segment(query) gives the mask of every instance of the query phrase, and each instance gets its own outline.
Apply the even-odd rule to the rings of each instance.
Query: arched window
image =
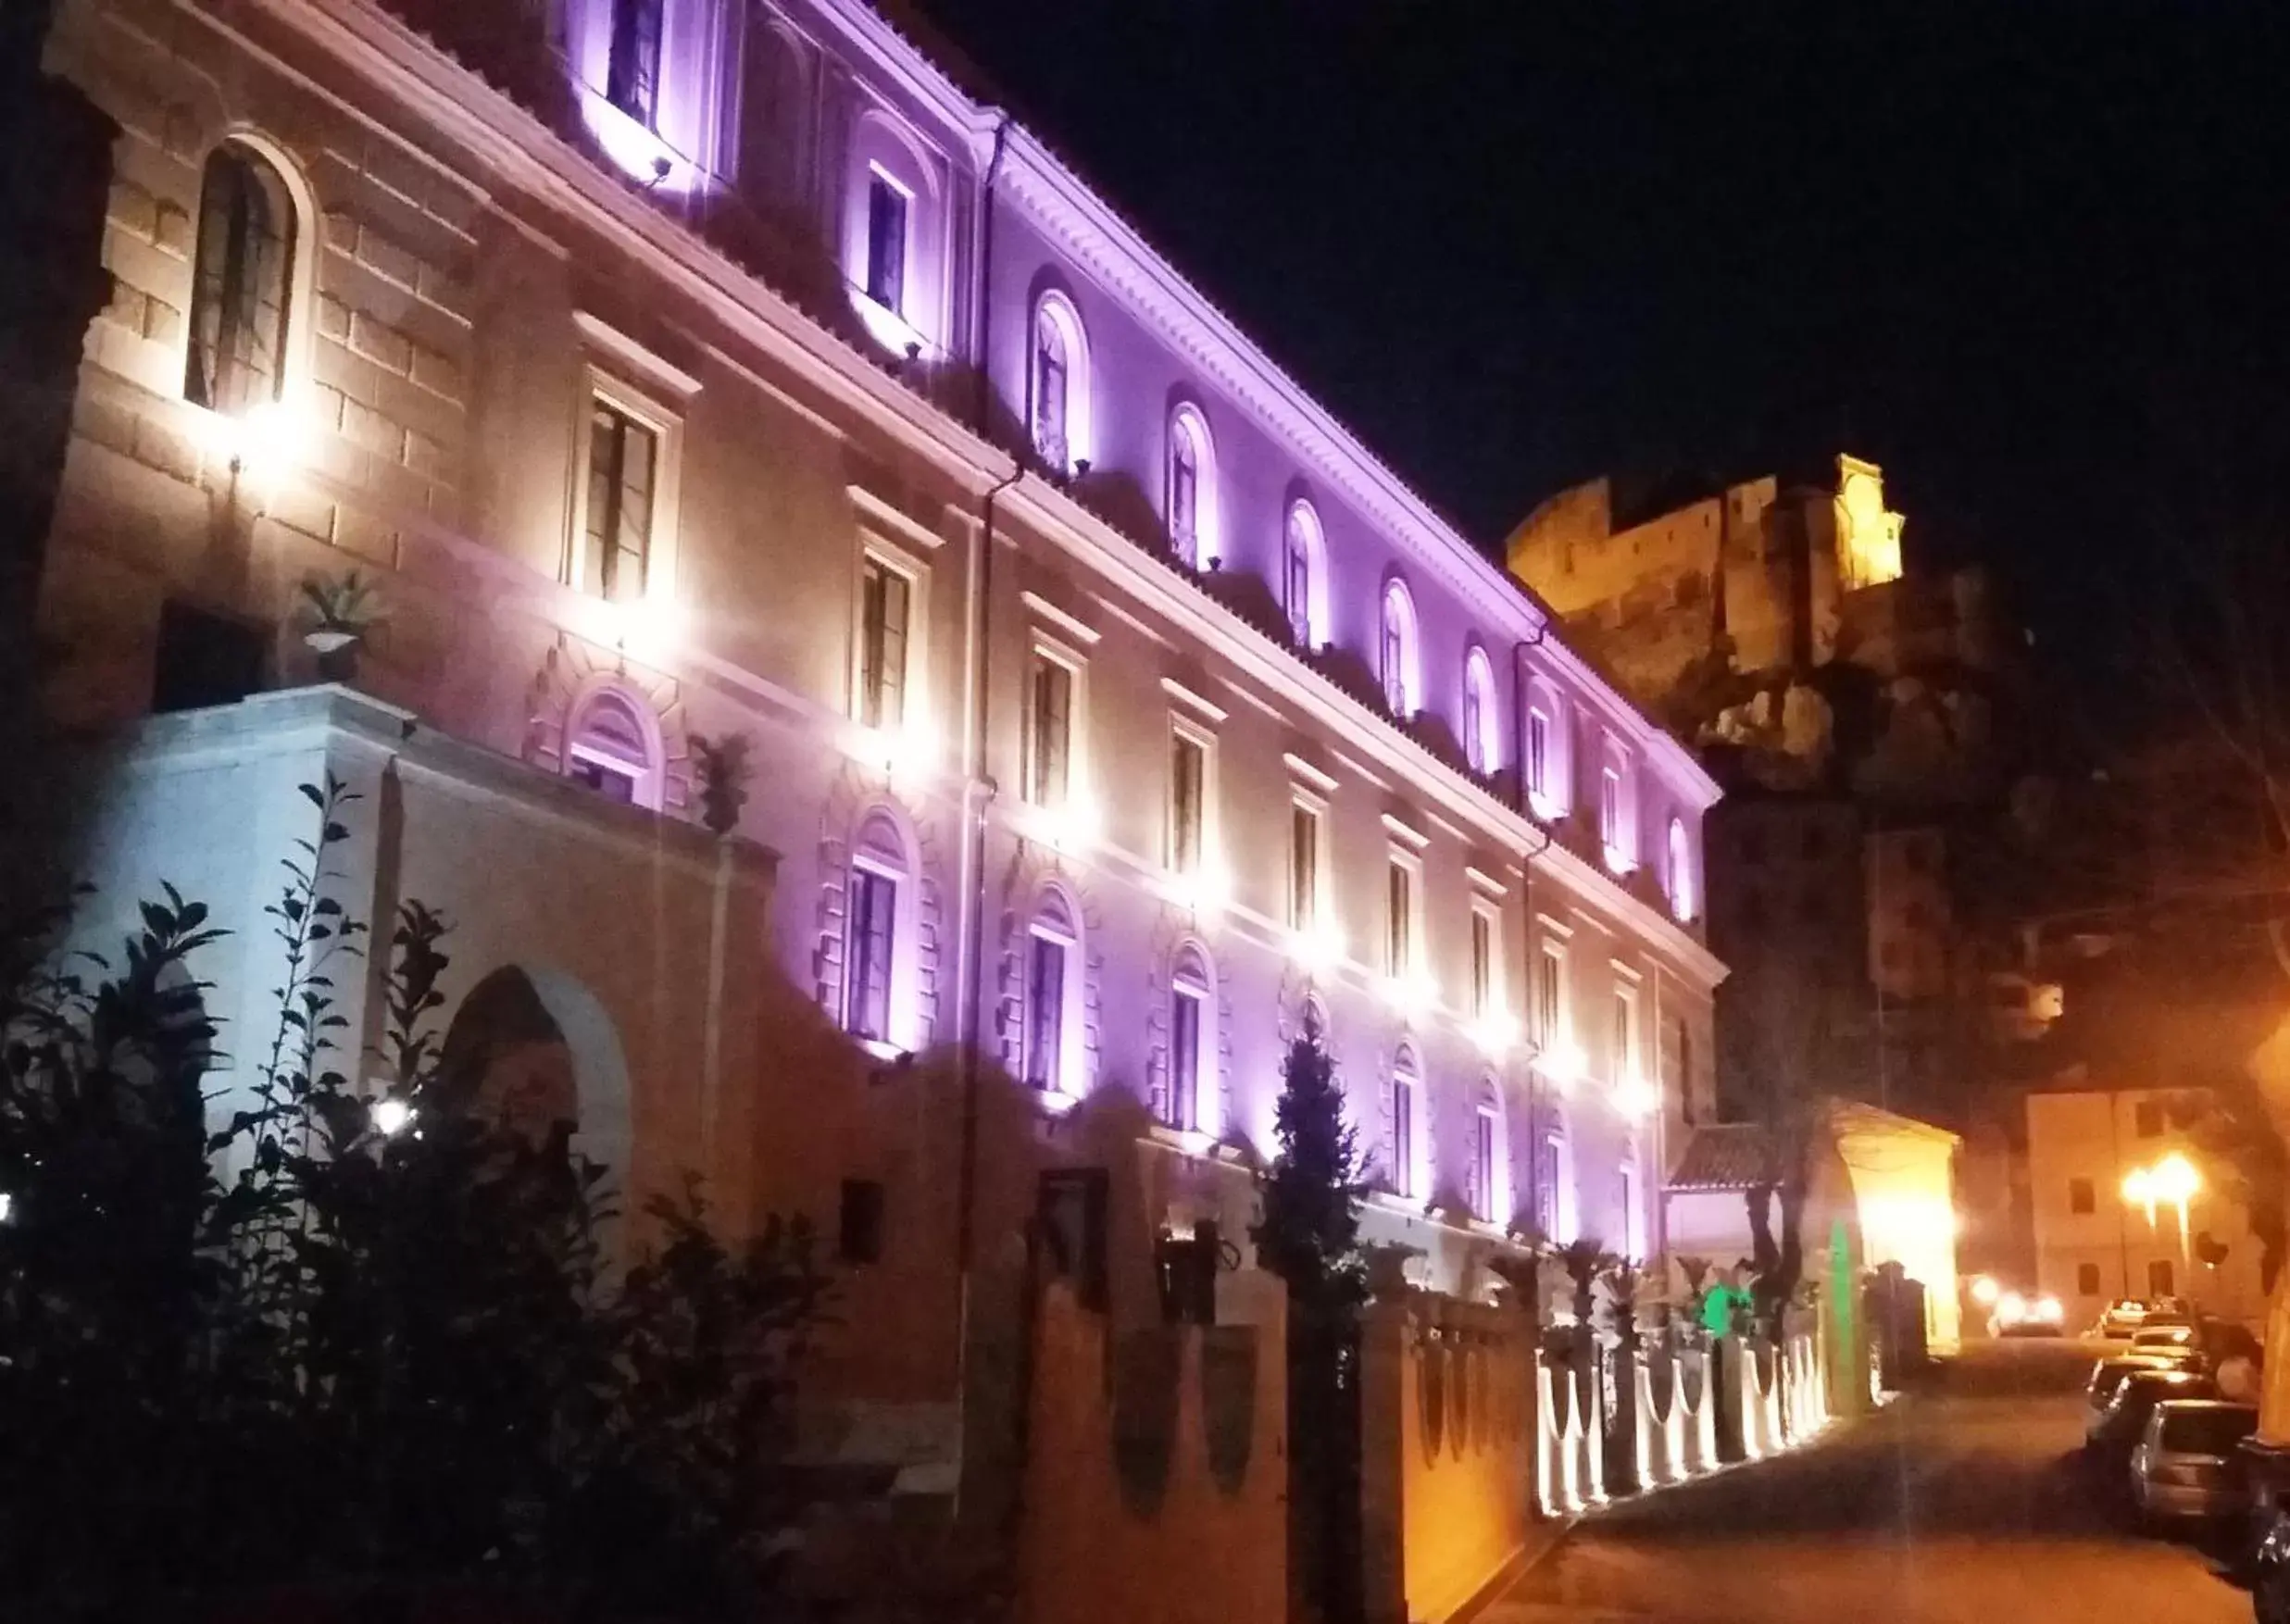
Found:
[[[1510,1181],[1499,1083],[1492,1075],[1483,1079],[1471,1123],[1470,1204],[1474,1216],[1485,1222],[1505,1222],[1510,1216]]]
[[[1405,1199],[1417,1199],[1426,1184],[1420,1164],[1420,1119],[1423,1082],[1414,1050],[1403,1044],[1395,1057],[1391,1083],[1391,1113],[1389,1155],[1392,1193]]]
[[[1026,937],[1024,1026],[1021,1059],[1023,1081],[1044,1093],[1069,1095],[1078,1093],[1081,1075],[1079,1046],[1082,962],[1077,912],[1063,891],[1054,887],[1044,893]]]
[[[1169,428],[1164,512],[1172,550],[1179,561],[1197,569],[1220,553],[1214,450],[1204,416],[1188,403],[1172,411]]]
[[[1382,607],[1379,671],[1384,701],[1393,716],[1403,720],[1415,713],[1420,688],[1417,673],[1417,623],[1411,599],[1404,583],[1395,579],[1386,585]]]
[[[1298,647],[1308,651],[1328,640],[1324,609],[1324,535],[1313,506],[1302,499],[1293,502],[1287,510],[1283,537],[1283,604],[1293,640]]]
[[[1470,766],[1475,773],[1485,774],[1495,771],[1501,765],[1501,738],[1494,677],[1490,661],[1483,648],[1475,645],[1467,656],[1463,700],[1463,741]]]
[[[273,163],[240,141],[229,141],[217,147],[207,159],[203,177],[184,379],[185,398],[224,415],[240,416],[280,398],[284,387],[299,221],[286,179]]]
[[[1547,819],[1568,809],[1570,773],[1565,713],[1557,689],[1542,675],[1530,675],[1527,683],[1527,713],[1522,725],[1522,773],[1530,808],[1535,816]]]
[[[897,821],[880,809],[862,821],[854,843],[845,904],[843,1025],[853,1036],[879,1047],[904,1048],[911,970],[905,961],[914,934],[908,925],[915,887],[913,868],[907,842]]]
[[[1163,1121],[1170,1128],[1214,1136],[1218,1132],[1216,1059],[1213,1014],[1215,985],[1208,956],[1198,945],[1187,944],[1178,952],[1171,966],[1167,1084],[1161,1103]]]
[[[1628,752],[1618,743],[1609,738],[1601,761],[1597,802],[1600,836],[1607,866],[1612,872],[1626,873],[1637,866],[1636,805],[1634,778]]]
[[[1695,918],[1697,906],[1690,836],[1682,818],[1672,818],[1669,824],[1666,843],[1667,885],[1673,916],[1683,923]]]
[[[615,685],[596,689],[571,708],[561,765],[565,775],[611,800],[659,809],[663,781],[658,730],[643,701]]]
[[[938,158],[886,110],[870,109],[853,126],[845,160],[844,267],[854,308],[875,340],[895,356],[914,349],[935,351],[944,337],[944,181]],[[769,25],[760,31],[771,38],[777,31]]]
[[[1068,471],[1090,457],[1090,384],[1086,337],[1075,307],[1064,294],[1054,291],[1045,294],[1037,304],[1031,339],[1029,415],[1035,451],[1045,464],[1054,470]]]

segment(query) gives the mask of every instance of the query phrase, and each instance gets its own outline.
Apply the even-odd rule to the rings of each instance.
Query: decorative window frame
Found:
[[[1508,1226],[1515,1210],[1515,1185],[1508,1136],[1508,1113],[1498,1077],[1489,1071],[1482,1077],[1470,1120],[1471,1139],[1467,1196],[1475,1218],[1483,1224],[1499,1228]],[[1482,1123],[1487,1124],[1490,1143],[1488,1188],[1482,1189],[1478,1152],[1478,1138]]]
[[[1202,760],[1200,820],[1195,868],[1184,868],[1178,864],[1178,812],[1177,787],[1173,771],[1170,770],[1165,793],[1161,855],[1164,872],[1176,881],[1203,881],[1217,870],[1221,834],[1219,812],[1220,765],[1218,757],[1218,732],[1213,725],[1185,709],[1170,708],[1167,734],[1171,746],[1181,738],[1198,746]]]
[[[852,306],[875,341],[893,356],[904,356],[911,344],[930,356],[942,350],[947,327],[946,215],[944,159],[897,117],[881,106],[870,106],[855,119],[845,162],[841,267]],[[877,173],[905,194],[908,202],[902,281],[902,310],[894,311],[873,300],[866,291],[870,236],[870,181]]]
[[[1468,1016],[1476,1022],[1498,1020],[1507,1014],[1505,993],[1505,945],[1503,938],[1503,911],[1499,901],[1480,892],[1474,887],[1468,902],[1470,920],[1485,920],[1488,957],[1484,1007],[1477,1006],[1476,964],[1470,962],[1476,943],[1467,934],[1466,1002]]]
[[[908,588],[907,625],[902,688],[902,706],[895,732],[907,737],[921,737],[930,731],[929,637],[932,565],[927,556],[872,530],[862,528],[857,546],[853,550],[849,583],[845,714],[856,726],[863,713],[863,680],[865,657],[865,579],[869,563],[876,563],[905,580]]]
[[[1546,1210],[1550,1220],[1545,1240],[1551,1244],[1565,1244],[1579,1237],[1581,1220],[1574,1174],[1571,1136],[1566,1124],[1561,1121],[1542,1128],[1537,1141],[1535,1170],[1535,1208],[1538,1224]],[[1541,1181],[1541,1151],[1548,1149],[1551,1173],[1546,1209],[1543,1199]]]
[[[320,255],[318,197],[301,163],[282,143],[253,125],[231,124],[203,149],[194,168],[202,204],[206,166],[219,150],[235,145],[270,168],[285,189],[292,212],[284,330],[272,409],[285,424],[302,421],[315,387],[317,267]],[[189,280],[183,298],[181,342],[169,346],[170,391],[186,409],[217,425],[216,433],[230,434],[221,425],[239,424],[238,436],[252,442],[242,419],[212,408],[194,406],[184,395],[194,333],[192,312],[197,286],[197,250],[205,230],[200,208],[193,206]],[[244,449],[257,451],[260,445],[249,443]]]
[[[1416,991],[1427,978],[1429,970],[1426,932],[1425,866],[1421,851],[1397,840],[1387,843],[1383,927],[1383,974],[1399,991],[1403,1006],[1413,1003]],[[1408,906],[1405,938],[1406,963],[1394,963],[1389,874],[1395,868],[1408,874]]]
[[[1622,1229],[1622,1248],[1625,1258],[1633,1263],[1643,1264],[1649,1255],[1650,1236],[1646,1202],[1646,1185],[1639,1154],[1634,1143],[1619,1161]]]
[[[1535,1068],[1550,1085],[1563,1093],[1580,1080],[1583,1068],[1571,974],[1571,933],[1565,926],[1542,915],[1538,938],[1534,945],[1534,981],[1530,984],[1530,1018]],[[1547,1019],[1541,995],[1543,970],[1546,962],[1556,966],[1556,1009]]]
[[[1672,918],[1681,923],[1691,923],[1696,918],[1700,905],[1699,887],[1692,839],[1683,817],[1673,814],[1667,822],[1664,840],[1665,870],[1664,880]]]
[[[1421,624],[1410,592],[1403,577],[1394,574],[1386,579],[1378,603],[1376,676],[1381,693],[1397,720],[1405,722],[1421,709]],[[1392,649],[1396,640],[1396,656]]]
[[[1027,440],[1034,454],[1047,463],[1048,456],[1033,439],[1039,420],[1036,394],[1039,384],[1036,334],[1041,321],[1046,318],[1058,327],[1066,345],[1065,460],[1054,469],[1060,474],[1075,472],[1081,463],[1095,461],[1094,368],[1087,331],[1073,299],[1062,288],[1045,287],[1032,301],[1024,334],[1024,391]]]
[[[640,598],[614,606],[625,609],[632,601],[657,607],[675,603],[680,543],[680,506],[684,415],[681,406],[670,406],[668,394],[630,381],[624,372],[590,356],[582,362],[581,389],[573,418],[572,479],[560,579],[577,593],[602,603],[601,593],[584,578],[592,448],[591,414],[594,404],[602,403],[652,431],[657,448],[651,534],[647,541],[644,589]],[[631,357],[649,357],[655,364],[644,369],[690,386],[680,390],[685,406],[699,384],[591,318],[575,315],[583,336],[624,363]]]
[[[1333,934],[1333,891],[1329,840],[1332,823],[1331,804],[1327,796],[1312,789],[1291,782],[1285,883],[1287,928],[1293,932],[1327,941]],[[1314,861],[1310,876],[1311,894],[1308,899],[1297,895],[1295,843],[1295,818],[1300,811],[1315,823]]]
[[[558,774],[569,779],[581,762],[592,762],[624,774],[632,781],[632,804],[656,812],[663,809],[667,780],[665,731],[651,699],[618,677],[591,677],[576,689],[566,708],[562,748],[558,754]],[[642,735],[646,759],[633,762],[619,754],[582,743],[579,735],[589,713],[599,705],[618,705],[631,716]]]
[[[1474,640],[1465,655],[1460,716],[1466,757],[1473,772],[1484,776],[1500,771],[1504,764],[1500,704],[1490,658],[1483,643]]]
[[[1053,941],[1062,947],[1067,959],[1061,981],[1057,1073],[1047,1084],[1047,1092],[1058,1105],[1078,1101],[1087,1087],[1088,1057],[1085,1051],[1086,997],[1086,922],[1078,897],[1065,885],[1053,881],[1040,887],[1022,935],[1020,971],[1020,1073],[1022,1078],[1028,1066],[1025,1049],[1032,1031],[1030,952],[1036,938]],[[1061,922],[1052,912],[1053,906],[1064,915]]]
[[[1526,701],[1520,718],[1522,781],[1530,811],[1545,822],[1563,816],[1572,807],[1570,739],[1564,697],[1557,685],[1539,673],[1531,671],[1526,680]],[[1546,730],[1546,745],[1543,782],[1535,783],[1532,770],[1531,727],[1537,713],[1543,717]]]
[[[1041,812],[1066,814],[1095,804],[1091,789],[1089,733],[1086,724],[1090,659],[1080,650],[1062,639],[1037,628],[1030,633],[1022,707],[1020,788],[1021,801]],[[1035,661],[1048,661],[1065,669],[1069,679],[1064,798],[1053,805],[1032,795],[1038,736],[1032,672]]]
[[[920,1047],[920,923],[923,888],[918,835],[903,808],[889,801],[874,801],[864,806],[851,829],[844,895],[841,989],[833,1014],[837,1026],[847,1033],[855,954],[850,903],[850,876],[862,869],[881,876],[895,883],[895,906],[884,1038],[854,1038],[860,1047],[881,1059],[893,1059]],[[870,831],[887,829],[897,848],[890,854],[868,840]]]
[[[1640,866],[1636,761],[1629,747],[1609,732],[1604,740],[1600,755],[1600,843],[1606,868],[1616,876],[1628,875]],[[1610,777],[1615,785],[1615,815],[1613,828],[1607,828],[1604,814],[1605,781]]]
[[[1392,1184],[1391,1193],[1401,1205],[1428,1209],[1435,1168],[1430,1141],[1429,1080],[1418,1048],[1404,1039],[1395,1049],[1384,1078],[1386,1174]],[[1400,1085],[1406,1084],[1407,1123],[1407,1155],[1404,1168],[1398,1154],[1401,1128],[1399,1113]]]
[[[1211,560],[1223,558],[1223,535],[1220,498],[1220,487],[1216,444],[1203,409],[1191,400],[1183,400],[1170,408],[1166,427],[1163,463],[1163,519],[1174,553],[1180,560],[1195,569],[1207,569]],[[1194,531],[1189,542],[1176,534],[1173,524],[1174,472],[1178,447],[1189,442],[1195,459]]]
[[[1315,506],[1308,495],[1292,496],[1282,513],[1279,595],[1284,619],[1293,637],[1297,635],[1297,607],[1289,602],[1288,560],[1292,536],[1302,541],[1307,574],[1301,643],[1308,653],[1327,645],[1332,637],[1328,606],[1328,554],[1325,530]]]
[[[1159,1129],[1177,1135],[1193,1149],[1203,1149],[1218,1141],[1224,1130],[1220,973],[1214,954],[1199,936],[1186,933],[1171,946],[1167,962],[1158,1052],[1160,1093],[1153,1117]],[[1176,1114],[1175,1001],[1183,996],[1198,1005],[1195,1014],[1193,1118],[1191,1128],[1179,1128],[1170,1120]],[[1188,973],[1188,967],[1197,967],[1197,973]]]
[[[1610,1086],[1619,1091],[1646,1081],[1646,1044],[1643,1025],[1645,1006],[1639,972],[1618,962],[1614,966],[1612,987],[1614,1027],[1608,1041],[1612,1048],[1616,1035],[1621,1038],[1620,1052],[1608,1055]]]

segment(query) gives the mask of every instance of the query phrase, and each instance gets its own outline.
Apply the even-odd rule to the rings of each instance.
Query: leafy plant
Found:
[[[735,831],[747,798],[752,768],[748,756],[752,742],[746,733],[732,732],[710,738],[695,734],[692,741],[704,825],[717,835],[727,835]]]
[[[300,590],[304,601],[317,617],[314,630],[361,635],[384,618],[379,589],[354,568],[336,580],[314,575],[305,580]]]
[[[89,987],[67,969],[26,970],[5,992],[6,1067],[0,1069],[0,1189],[12,1197],[0,1254],[0,1591],[31,1615],[182,1613],[188,1598],[319,1588],[370,1595],[472,1583],[516,1595],[519,1616],[713,1619],[768,1610],[795,1495],[781,1461],[795,1367],[826,1290],[807,1225],[774,1221],[736,1247],[711,1230],[696,1187],[645,1208],[651,1240],[617,1272],[605,1263],[616,1209],[605,1171],[571,1150],[571,1124],[498,1121],[441,1076],[432,1020],[444,1007],[445,920],[409,903],[393,931],[383,1046],[403,1121],[385,1125],[344,1075],[333,978],[366,933],[331,897],[350,795],[333,781],[304,790],[317,818],[268,915],[282,968],[279,1027],[242,1107],[211,1134],[200,1089],[217,1035],[188,963],[218,936],[198,902],[147,904],[121,971]]]

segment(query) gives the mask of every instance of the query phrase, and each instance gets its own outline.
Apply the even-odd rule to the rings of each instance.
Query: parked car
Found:
[[[2134,1374],[2176,1367],[2174,1362],[2161,1360],[2152,1356],[2120,1354],[2100,1358],[2095,1365],[2085,1387],[2087,1412],[2085,1420],[2087,1440],[2097,1430],[2122,1383]]]
[[[2227,1519],[2246,1516],[2250,1496],[2238,1446],[2257,1427],[2257,1406],[2220,1400],[2171,1398],[2155,1405],[2129,1462],[2133,1502],[2143,1520],[2159,1523]]]
[[[2198,1328],[2190,1323],[2169,1322],[2145,1326],[2132,1335],[2127,1355],[2176,1362],[2196,1361],[2204,1356],[2203,1341]]]
[[[2147,1309],[2146,1303],[2132,1299],[2124,1299],[2111,1304],[2103,1311],[2095,1329],[2097,1336],[2104,1338],[2128,1338],[2144,1324]]]
[[[2000,1294],[1988,1321],[1989,1334],[1994,1337],[2017,1336],[2059,1336],[2065,1334],[2063,1307],[2058,1297],[2048,1294],[2024,1295],[2015,1291]]]
[[[2088,1458],[2099,1469],[2102,1485],[2125,1483],[2131,1454],[2143,1437],[2154,1407],[2166,1401],[2216,1397],[2215,1388],[2207,1377],[2190,1370],[2158,1368],[2132,1371],[2118,1385],[2104,1409],[2088,1426],[2084,1448]]]

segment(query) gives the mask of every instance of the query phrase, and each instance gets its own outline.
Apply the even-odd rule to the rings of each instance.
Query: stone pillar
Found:
[[[1404,1406],[1407,1402],[1408,1343],[1413,1316],[1405,1288],[1380,1294],[1361,1311],[1359,1333],[1361,1611],[1365,1624],[1407,1624],[1404,1475]]]

